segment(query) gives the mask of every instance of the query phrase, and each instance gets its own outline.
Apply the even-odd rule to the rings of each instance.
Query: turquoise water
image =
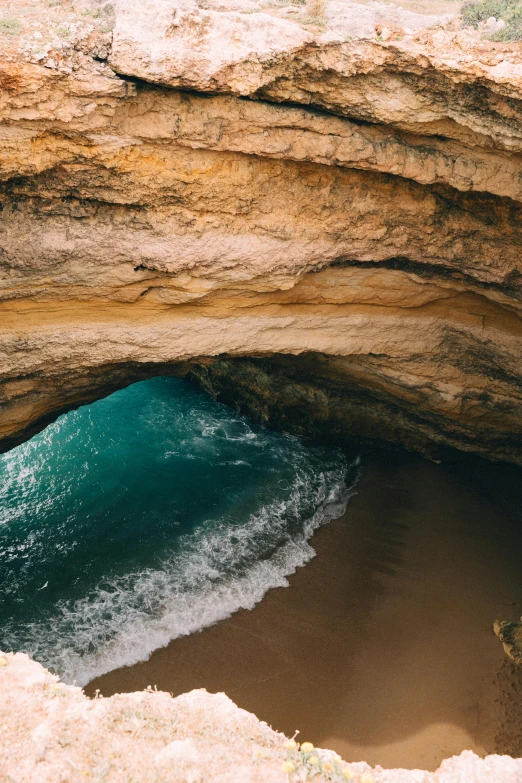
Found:
[[[339,450],[306,446],[299,439],[261,429],[181,379],[155,378],[132,386],[61,417],[32,440],[0,457],[0,650],[24,650],[67,680],[81,685],[114,668],[146,659],[154,649],[181,635],[192,633],[243,608],[252,608],[270,588],[287,585],[286,577],[315,554],[308,540],[321,524],[344,513],[357,470]]]

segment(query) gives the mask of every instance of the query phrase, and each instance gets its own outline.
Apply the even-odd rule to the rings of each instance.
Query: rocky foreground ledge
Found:
[[[25,654],[0,654],[0,782],[5,783],[76,783],[80,781],[105,781],[109,783],[203,783],[290,783],[294,781],[352,781],[356,783],[519,783],[522,778],[522,759],[494,755],[481,759],[469,750],[444,761],[435,773],[414,770],[371,768],[364,762],[352,763],[342,761],[334,752],[313,748],[304,743],[300,747],[244,710],[240,709],[225,695],[198,690],[173,698],[169,694],[152,690],[89,700],[79,688],[65,685]]]

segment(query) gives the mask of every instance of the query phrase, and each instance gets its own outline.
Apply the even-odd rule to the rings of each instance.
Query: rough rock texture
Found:
[[[306,754],[285,747],[286,739],[251,714],[239,708],[223,694],[212,695],[203,690],[195,690],[174,699],[168,694],[152,690],[89,700],[78,687],[62,685],[56,677],[23,654],[0,655],[0,780],[19,783],[48,783],[102,780],[108,783],[158,783],[162,781],[201,783],[287,783],[298,780],[333,781],[351,780],[355,783],[513,783],[522,780],[522,759],[494,755],[481,759],[470,751],[446,760],[435,773],[414,770],[371,768],[363,762],[346,764],[330,751],[315,750]],[[282,770],[285,761],[294,767],[289,773]]]
[[[506,621],[495,621],[494,626],[494,631],[500,640],[508,656],[518,664],[522,666],[522,617],[521,620],[512,622]]]
[[[63,411],[139,379],[162,373],[190,373],[213,393],[282,428],[314,435],[381,437],[435,457],[448,446],[522,464],[522,59],[519,46],[485,43],[451,17],[427,17],[380,4],[361,6],[337,1],[296,5],[177,0],[79,0],[71,5],[11,0],[0,13],[0,448],[6,449],[30,436]],[[197,692],[173,699],[160,693],[131,694],[90,701],[21,655],[0,657],[0,781],[144,780],[285,781],[283,738],[223,697]],[[522,778],[521,760],[492,756],[482,761],[469,752],[444,762],[438,772],[372,770],[373,780],[407,783],[514,783]],[[348,765],[359,782],[370,772],[366,764]],[[338,764],[331,753],[320,752],[321,763]]]
[[[326,404],[339,410],[335,424],[340,433],[380,436],[433,456],[445,445],[522,463],[522,261],[522,60],[518,46],[483,42],[454,18],[421,16],[390,6],[332,2],[309,7],[271,4],[118,0],[115,4],[90,0],[56,6],[12,0],[9,11],[21,24],[17,35],[0,35],[0,446],[6,449],[28,437],[61,412],[138,379],[159,372],[183,373],[197,360],[210,378],[209,358],[226,359],[214,372],[214,382],[231,357],[307,354],[302,360],[263,359],[263,374],[272,387],[299,383],[321,390]],[[306,379],[294,374],[306,367]]]
[[[217,399],[235,408],[260,423],[275,429],[340,446],[357,446],[362,439],[365,445],[384,441],[416,451],[433,460],[440,461],[453,456],[448,447],[478,451],[474,429],[462,424],[461,407],[440,409],[438,394],[430,388],[419,390],[417,379],[425,364],[423,357],[416,355],[400,362],[400,370],[395,362],[385,362],[384,357],[361,356],[348,361],[343,358],[314,353],[304,353],[299,356],[278,356],[271,358],[225,359],[191,368],[190,376]],[[481,427],[482,453],[488,455],[495,449],[517,458],[517,452],[509,435],[502,436],[491,420],[490,425]],[[453,348],[457,357],[447,363],[455,364],[459,373],[462,365],[461,350],[466,350],[456,334]]]

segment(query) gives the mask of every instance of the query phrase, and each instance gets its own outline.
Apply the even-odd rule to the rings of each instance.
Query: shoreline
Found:
[[[436,769],[441,760],[468,748],[480,755],[495,752],[522,755],[522,670],[507,659],[491,627],[495,618],[514,619],[522,614],[522,578],[518,566],[522,556],[522,527],[520,515],[520,469],[463,460],[462,466],[438,466],[416,457],[397,454],[367,458],[356,493],[343,516],[321,528],[310,541],[318,555],[289,578],[290,587],[272,589],[253,610],[241,610],[227,619],[155,651],[147,661],[113,671],[89,683],[84,690],[91,696],[97,688],[104,696],[156,686],[175,695],[197,688],[224,692],[239,705],[286,734],[300,730],[299,738],[335,750],[347,759],[390,767]]]

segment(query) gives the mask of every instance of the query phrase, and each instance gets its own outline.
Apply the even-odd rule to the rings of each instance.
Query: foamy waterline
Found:
[[[144,381],[64,416],[27,443],[0,457],[0,549],[3,565],[0,575],[0,649],[23,650],[65,679],[82,685],[113,669],[147,659],[153,651],[176,638],[198,631],[243,609],[252,609],[271,588],[288,585],[287,577],[316,554],[308,541],[320,525],[343,514],[358,471],[340,450],[308,446],[297,438],[252,426],[248,420],[177,378]]]
[[[15,645],[60,675],[65,682],[85,685],[93,679],[119,667],[128,666],[147,659],[153,651],[175,639],[198,631],[230,616],[240,609],[252,609],[271,588],[288,586],[287,577],[314,557],[315,551],[308,541],[320,526],[342,515],[354,490],[357,479],[347,486],[348,468],[346,464],[313,477],[299,473],[287,500],[264,507],[240,528],[214,522],[186,538],[180,551],[165,560],[160,568],[133,573],[104,582],[84,598],[74,602],[59,602],[55,616],[40,623],[31,623],[22,628],[5,629]],[[300,509],[313,503],[314,514],[300,522],[300,530],[289,537],[286,532],[288,515],[299,517]],[[256,551],[263,552],[272,539],[276,547],[269,557],[255,558]]]

